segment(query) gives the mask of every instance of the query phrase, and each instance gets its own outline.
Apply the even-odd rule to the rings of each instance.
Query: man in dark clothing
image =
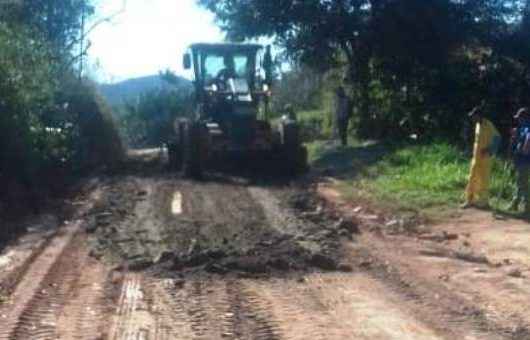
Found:
[[[347,146],[348,140],[348,127],[350,118],[351,110],[350,101],[345,92],[344,88],[341,86],[337,88],[336,95],[335,112],[335,116],[336,124],[341,141],[343,146]]]
[[[514,117],[516,121],[516,126],[512,131],[511,148],[517,179],[517,190],[510,207],[513,210],[518,210],[521,203],[524,203],[524,211],[526,214],[530,213],[529,189],[528,184],[530,169],[530,114],[528,108],[521,108]]]

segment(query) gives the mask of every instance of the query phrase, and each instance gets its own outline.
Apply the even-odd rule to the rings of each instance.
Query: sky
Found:
[[[216,25],[212,14],[196,5],[195,0],[100,0],[95,19],[109,16],[125,8],[124,12],[113,18],[111,23],[104,23],[91,32],[89,38],[91,45],[89,52],[90,75],[102,82],[115,82],[130,78],[156,74],[161,70],[170,69],[181,75],[186,75],[182,67],[182,55],[190,44],[196,42],[218,42],[223,40],[224,36]]]

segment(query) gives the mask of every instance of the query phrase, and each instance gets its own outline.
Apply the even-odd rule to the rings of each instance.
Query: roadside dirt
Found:
[[[384,232],[367,231],[363,217],[370,217],[370,228],[385,222],[364,212],[356,215],[339,204],[330,204],[317,196],[308,182],[275,182],[254,177],[211,173],[206,181],[193,182],[165,172],[158,150],[135,152],[121,172],[97,179],[73,202],[76,210],[70,218],[43,218],[38,229],[32,230],[0,252],[0,339],[338,339],[527,339],[524,305],[508,299],[506,308],[515,314],[493,317],[486,312],[502,299],[486,289],[479,297],[467,294],[474,284],[462,273],[475,274],[477,266],[497,274],[503,269],[484,263],[472,264],[455,258],[452,248],[446,246],[447,260],[469,267],[466,273],[462,268],[441,266],[440,256],[422,255],[414,245],[441,244],[407,235],[386,236]],[[448,281],[432,278],[438,268],[458,270]]]
[[[516,339],[530,339],[530,309],[527,299],[530,289],[530,256],[530,226],[524,221],[502,217],[481,210],[468,210],[450,221],[431,225],[409,225],[402,229],[396,220],[343,200],[338,193],[325,184],[317,190],[333,209],[349,214],[361,225],[360,229],[364,231],[356,244],[349,244],[347,248],[360,264],[379,277],[383,277],[401,290],[412,288],[417,295],[413,298],[423,304],[433,295],[436,303],[428,309],[439,309],[441,314],[457,323],[462,319],[471,316],[476,327],[485,331],[495,330]]]

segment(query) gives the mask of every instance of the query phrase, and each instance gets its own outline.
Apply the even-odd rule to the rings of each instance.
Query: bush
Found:
[[[64,68],[64,62],[56,58],[57,54],[53,52],[48,43],[32,30],[21,26],[9,26],[0,22],[0,201],[8,202],[6,211],[13,212],[17,210],[15,206],[25,209],[39,206],[38,202],[46,198],[50,191],[60,190],[74,170],[83,167],[112,163],[122,156],[121,144],[110,117],[108,109],[100,100],[91,86],[73,76],[72,69]]]
[[[112,167],[119,163],[124,159],[125,153],[116,123],[113,118],[110,106],[106,102],[104,98],[97,92],[95,84],[87,80],[81,82],[76,79],[71,78],[65,81],[65,85],[68,84],[63,90],[62,96],[67,106],[67,111],[68,115],[73,121],[73,130],[69,137],[70,144],[69,147],[71,157],[69,159],[72,169],[81,169],[92,168],[96,166],[107,166]]]
[[[51,55],[47,44],[29,31],[22,28],[11,28],[4,24],[0,24],[0,142],[0,174],[5,177],[14,178],[27,183],[35,176],[38,170],[51,161],[57,144],[61,143],[61,137],[56,135],[46,124],[46,115],[55,109],[54,95],[58,85],[53,75],[54,66],[51,61]]]
[[[191,113],[192,96],[190,90],[180,89],[158,89],[143,94],[134,102],[130,102],[125,105],[125,112],[120,121],[121,128],[129,145],[135,147],[153,147],[158,146],[167,141],[173,132],[173,122],[176,117],[182,117],[187,116]]]

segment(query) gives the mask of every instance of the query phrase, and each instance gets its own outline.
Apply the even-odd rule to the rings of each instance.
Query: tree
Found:
[[[525,1],[517,0],[333,0],[326,1],[316,0],[301,1],[289,0],[273,1],[245,0],[198,0],[201,4],[215,13],[219,22],[230,38],[240,40],[264,35],[276,37],[277,42],[284,47],[293,60],[314,66],[324,71],[337,66],[344,60],[347,66],[346,74],[358,107],[359,131],[371,132],[389,115],[393,117],[390,122],[392,126],[428,126],[432,128],[448,114],[446,106],[437,114],[426,114],[434,103],[466,101],[465,97],[455,96],[447,85],[455,81],[462,90],[482,81],[478,70],[481,63],[489,62],[488,71],[505,55],[501,47],[520,20]],[[476,56],[487,50],[493,57],[483,61]],[[375,103],[384,99],[387,112],[381,112],[381,105]],[[486,92],[476,91],[476,97],[484,96]],[[463,104],[454,109],[462,110]]]
[[[185,116],[191,112],[192,95],[190,90],[182,87],[173,87],[175,88],[157,89],[141,94],[135,101],[129,101],[125,106],[125,113],[120,122],[121,127],[130,146],[137,147],[156,147],[167,141],[173,132],[173,122],[177,116]],[[160,75],[164,80],[172,74],[167,72]],[[171,79],[178,80],[176,77]]]

